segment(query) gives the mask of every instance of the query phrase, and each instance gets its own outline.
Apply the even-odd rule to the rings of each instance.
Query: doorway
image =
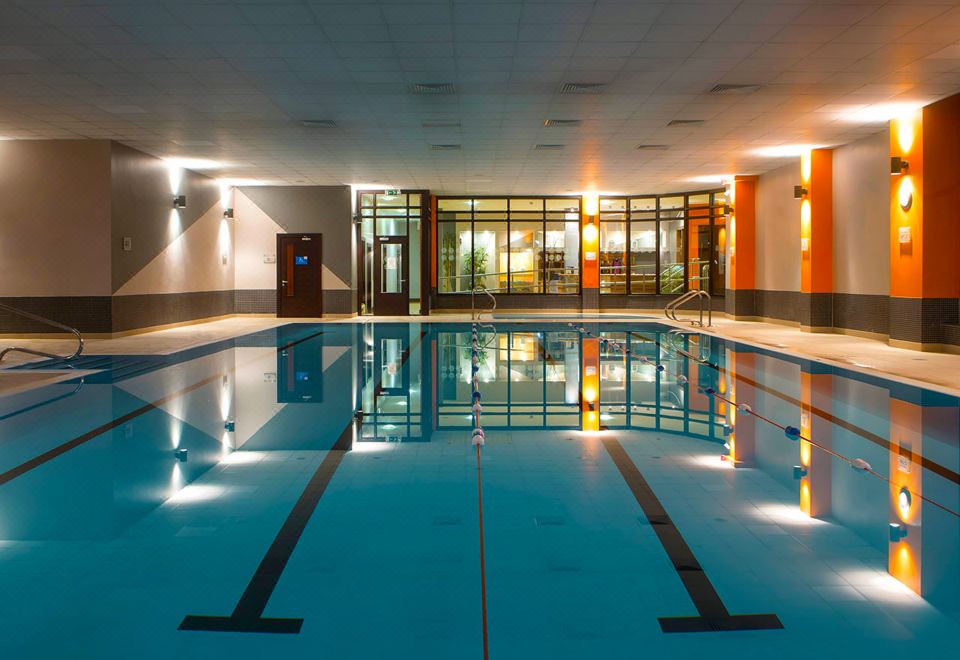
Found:
[[[376,236],[374,242],[374,308],[378,315],[409,315],[409,242],[406,237],[392,236]]]
[[[277,234],[277,317],[322,317],[322,284],[321,279],[322,261],[322,234]]]

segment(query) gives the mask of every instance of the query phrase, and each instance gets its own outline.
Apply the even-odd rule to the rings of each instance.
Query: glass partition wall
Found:
[[[724,208],[726,200],[724,191],[703,192],[658,196],[601,197],[599,213],[600,233],[600,293],[610,295],[664,294],[676,295],[692,289],[702,289],[714,295],[724,295],[726,237]]]
[[[362,191],[357,194],[357,215],[359,222],[357,237],[358,289],[360,314],[419,314],[421,309],[421,270],[423,233],[421,220],[426,211],[425,205],[428,195],[426,191],[408,192],[384,192]]]
[[[580,294],[580,197],[437,197],[438,294],[468,293],[476,286],[495,293],[528,294]]]

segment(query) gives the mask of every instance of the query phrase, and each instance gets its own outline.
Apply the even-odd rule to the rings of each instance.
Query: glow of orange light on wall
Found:
[[[599,431],[599,339],[583,339],[581,344],[582,358],[581,395],[582,431]]]
[[[594,217],[599,214],[599,195],[595,194],[585,194],[583,197],[583,211],[584,215]]]
[[[800,492],[800,500],[799,509],[805,514],[809,516],[811,508],[811,494],[809,481],[807,477],[803,477],[801,481]]]
[[[803,184],[809,184],[810,182],[812,169],[811,168],[812,155],[811,150],[806,150],[801,155],[801,180]]]

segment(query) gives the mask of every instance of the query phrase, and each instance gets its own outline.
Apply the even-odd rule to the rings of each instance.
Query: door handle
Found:
[[[282,280],[281,283],[284,286],[288,284],[288,281],[286,280]]]

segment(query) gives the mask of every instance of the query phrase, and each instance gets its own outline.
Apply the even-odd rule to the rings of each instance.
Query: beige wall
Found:
[[[799,202],[793,198],[793,187],[800,182],[799,159],[792,163],[760,176],[757,187],[756,256],[756,288],[761,290],[780,291],[800,291],[800,219]]]
[[[102,140],[0,141],[0,292],[0,296],[109,296],[111,291],[110,228],[110,142]]]
[[[889,139],[886,130],[874,135],[834,150],[833,165],[834,185],[833,189],[834,219],[833,253],[834,291],[841,293],[888,295],[890,270],[889,261]]]

